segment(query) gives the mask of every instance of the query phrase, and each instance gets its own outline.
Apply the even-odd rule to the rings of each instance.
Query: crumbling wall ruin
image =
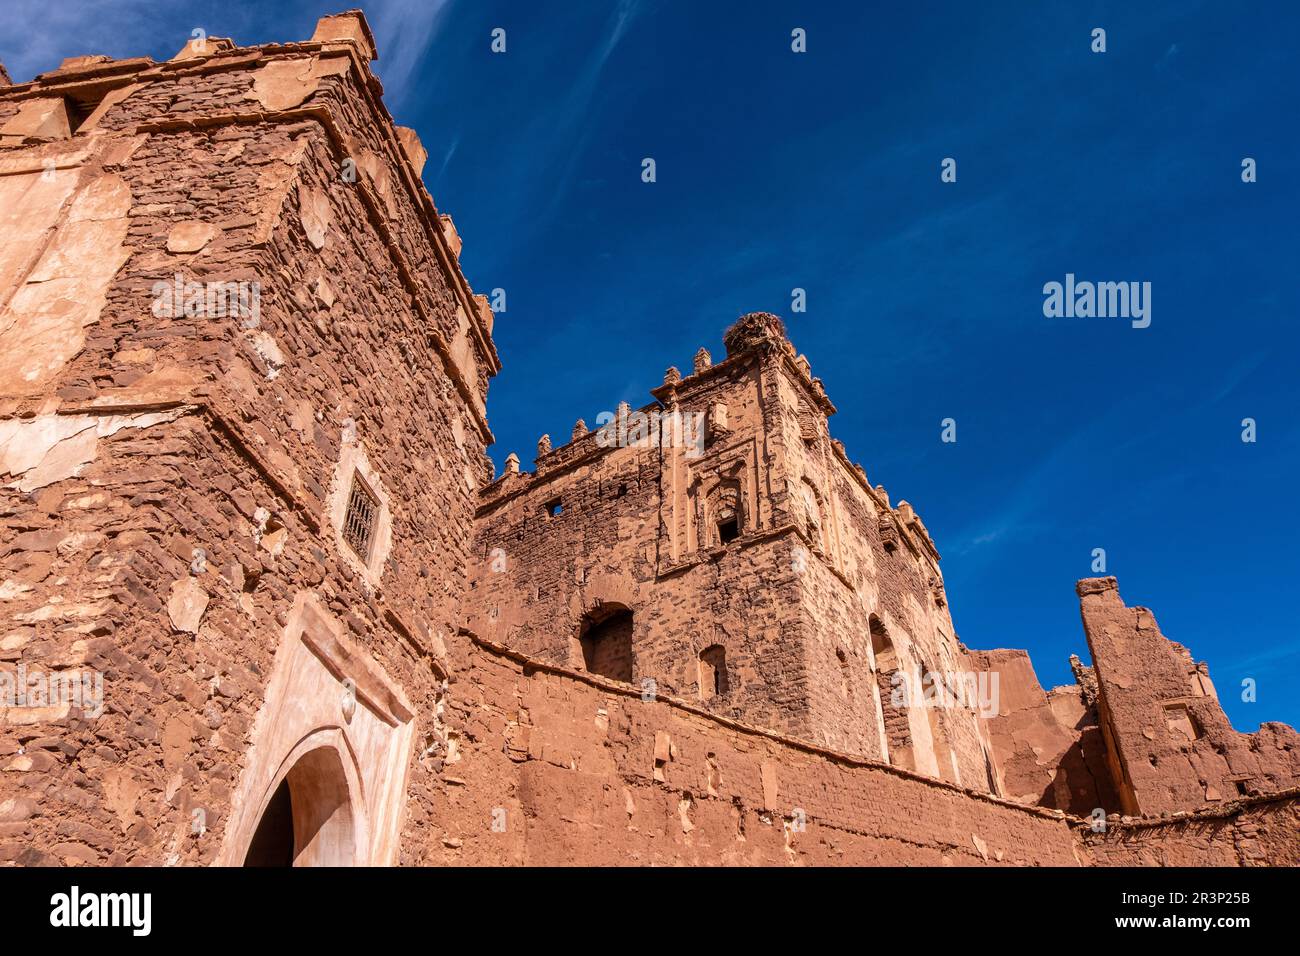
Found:
[[[987,721],[989,737],[1001,771],[1005,795],[1021,802],[1062,809],[1076,816],[1087,817],[1099,809],[1108,814],[1119,811],[1121,805],[1111,777],[1097,711],[1095,682],[1090,669],[1077,665],[1081,682],[1044,691],[1039,683],[1027,652],[1018,650],[969,651],[969,657],[977,669],[999,674],[999,712]]]
[[[1287,790],[1300,783],[1300,734],[1281,724],[1264,724],[1256,734],[1241,734],[1232,727],[1220,705],[1206,665],[1194,661],[1187,649],[1163,637],[1150,609],[1124,606],[1114,577],[1081,580],[1078,585],[1083,622],[1099,688],[1098,709],[1112,773],[1124,813],[1158,815],[1251,795]]]

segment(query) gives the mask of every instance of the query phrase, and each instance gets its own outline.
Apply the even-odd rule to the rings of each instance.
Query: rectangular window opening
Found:
[[[123,85],[119,79],[103,82],[90,82],[78,85],[62,96],[71,134],[76,134],[104,100],[109,93]]]
[[[345,542],[365,563],[369,562],[373,545],[374,532],[378,517],[380,506],[377,496],[372,492],[359,473],[354,473],[345,516],[343,535]]]
[[[81,99],[71,96],[64,96],[65,109],[67,114],[70,132],[75,134],[90,116],[98,105],[98,101]]]

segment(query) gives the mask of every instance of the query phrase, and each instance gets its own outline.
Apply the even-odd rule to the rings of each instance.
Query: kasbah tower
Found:
[[[1044,692],[1024,651],[967,649],[953,628],[936,545],[916,510],[871,480],[827,430],[833,403],[774,315],[747,314],[729,328],[716,358],[701,348],[685,373],[671,367],[646,406],[540,444],[532,472],[512,455],[494,476],[485,396],[499,369],[491,310],[459,271],[460,236],[421,183],[425,152],[414,132],[393,124],[371,65],[378,53],[363,14],[324,17],[309,41],[246,47],[218,37],[189,43],[170,61],[79,56],[27,83],[0,78],[0,862],[19,865],[538,864],[1293,865],[1300,861],[1300,737],[1280,723],[1238,734],[1224,716],[1206,666],[1160,633],[1151,610],[1124,605],[1112,577],[1077,583],[1091,667],[1073,660],[1077,683]]]

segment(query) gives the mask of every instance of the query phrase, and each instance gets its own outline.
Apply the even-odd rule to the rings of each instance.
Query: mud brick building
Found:
[[[379,55],[362,13],[324,17],[309,41],[243,48],[222,37],[188,43],[169,62],[85,56],[18,84],[0,67],[0,862],[51,865],[675,863],[680,864],[1279,864],[1300,862],[1300,739],[1281,724],[1243,735],[1228,725],[1204,665],[1161,635],[1149,610],[1124,606],[1112,578],[1078,584],[1091,667],[1075,661],[1076,685],[1043,691],[1023,651],[970,651],[954,632],[934,541],[914,509],[871,482],[827,429],[835,407],[775,316],[750,313],[728,329],[718,362],[701,349],[688,375],[671,368],[643,409],[619,408],[560,445],[543,438],[531,473],[514,457],[494,476],[485,396],[501,365],[492,341],[493,314],[459,270],[460,236],[421,184],[425,148],[387,114],[371,64]],[[995,702],[970,691],[996,676]]]
[[[470,629],[552,662],[588,666],[592,644],[623,644],[624,672],[588,667],[629,681],[654,680],[656,690],[701,701],[716,712],[952,782],[996,791],[988,732],[968,708],[910,708],[910,715],[891,705],[893,672],[952,674],[963,653],[948,615],[936,549],[918,515],[903,501],[893,508],[883,487],[874,487],[828,433],[827,418],[835,409],[774,315],[745,316],[726,335],[727,357],[716,364],[701,350],[688,377],[670,368],[650,407],[621,410],[596,432],[577,427],[573,442],[541,453],[532,476],[512,469],[484,490],[480,505]],[[644,439],[636,423],[685,421],[682,438],[662,426],[655,441]],[[603,637],[611,621],[623,623],[623,634]]]

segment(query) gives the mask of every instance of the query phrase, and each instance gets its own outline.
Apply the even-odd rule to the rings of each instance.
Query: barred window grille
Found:
[[[363,561],[369,562],[375,529],[380,506],[378,499],[366,485],[360,475],[354,474],[348,501],[344,524],[343,535],[345,541]]]

